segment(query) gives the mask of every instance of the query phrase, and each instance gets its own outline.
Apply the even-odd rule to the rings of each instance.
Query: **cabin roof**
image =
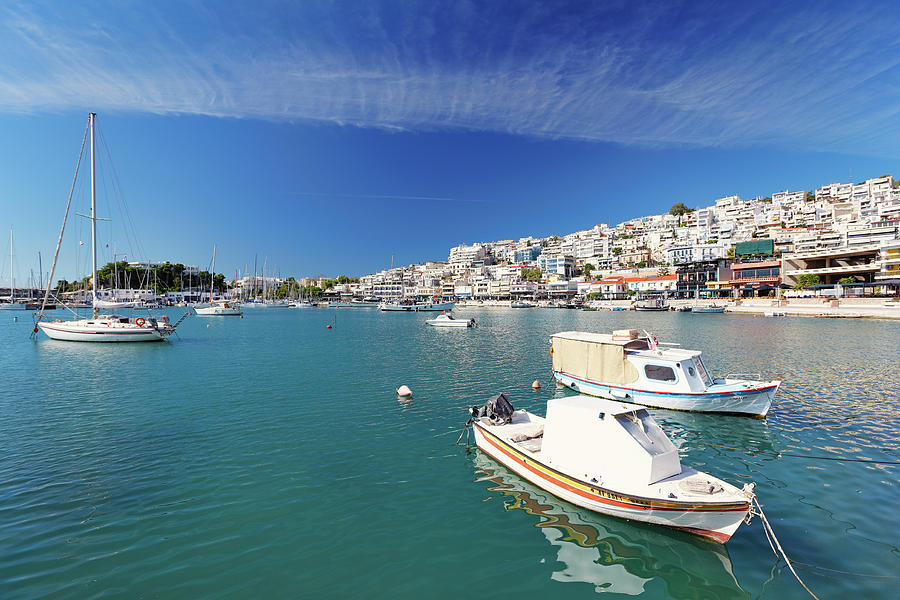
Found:
[[[599,397],[580,395],[550,399],[548,402],[557,407],[565,407],[580,410],[589,410],[614,415],[631,413],[637,411],[645,410],[645,407],[625,402],[605,399]]]
[[[555,337],[577,341],[624,346],[634,341],[630,339],[626,340],[613,340],[613,336],[609,334],[605,334],[589,332],[573,331],[566,331],[552,334],[551,339]]]

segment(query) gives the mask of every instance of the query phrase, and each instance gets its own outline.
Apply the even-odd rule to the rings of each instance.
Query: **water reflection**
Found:
[[[735,416],[725,416],[708,413],[697,413],[656,409],[650,409],[651,413],[673,442],[681,450],[688,450],[693,447],[711,446],[726,449],[734,448],[746,451],[751,454],[762,452],[770,453],[775,450],[776,440],[766,420]]]
[[[648,585],[657,588],[661,585],[666,598],[748,598],[749,594],[742,589],[734,576],[728,552],[725,546],[694,538],[685,534],[596,514],[563,501],[515,476],[481,452],[475,452],[474,462],[480,481],[490,482],[489,490],[501,493],[508,498],[505,508],[522,510],[541,519],[536,525],[556,551],[556,560],[563,567],[552,574],[553,581],[590,583],[598,593],[613,593],[634,596],[648,592]]]

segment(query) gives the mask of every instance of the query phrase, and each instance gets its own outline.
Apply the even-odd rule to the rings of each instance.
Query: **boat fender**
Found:
[[[138,326],[142,327],[145,323],[145,319],[141,317],[137,317],[139,318],[135,319],[135,324]]]

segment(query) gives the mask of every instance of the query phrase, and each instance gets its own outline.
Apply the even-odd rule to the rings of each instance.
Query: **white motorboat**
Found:
[[[618,597],[650,595],[650,587],[665,582],[684,581],[687,596],[719,598],[748,596],[738,584],[726,546],[675,534],[663,529],[632,524],[624,520],[605,517],[560,499],[510,471],[483,452],[475,452],[472,462],[478,482],[484,485],[493,498],[502,500],[501,511],[519,510],[538,519],[526,518],[525,522],[535,525],[532,537],[542,534],[550,545],[547,563],[553,563],[551,579],[573,583],[588,583],[605,594]],[[666,587],[671,597],[680,597],[676,587]],[[694,577],[694,573],[703,573],[702,581]]]
[[[677,529],[722,543],[727,542],[744,520],[749,521],[754,484],[747,484],[742,489],[714,476],[682,465],[676,448],[644,407],[619,401],[598,399],[580,395],[548,400],[546,419],[523,410],[515,411],[503,394],[490,399],[484,406],[470,409],[477,447],[524,479],[566,501],[602,514]]]
[[[725,313],[725,306],[718,306],[710,304],[706,306],[695,306],[691,307],[691,312],[694,313]]]
[[[49,337],[54,340],[101,342],[127,342],[160,341],[169,337],[186,314],[173,326],[165,316],[159,319],[151,317],[121,317],[117,315],[100,315],[97,294],[98,277],[97,270],[96,208],[94,150],[94,137],[95,113],[90,113],[87,129],[90,134],[91,178],[91,208],[89,217],[91,225],[92,267],[92,305],[93,313],[90,318],[76,318],[72,320],[42,321],[43,313],[47,306],[51,288],[49,282],[53,280],[60,246],[65,228],[65,218],[62,227],[41,310],[37,317],[34,335],[40,329]]]
[[[665,300],[661,298],[651,298],[649,299],[639,300],[635,302],[634,307],[635,311],[667,311],[669,308]]]
[[[240,309],[239,305],[231,301],[221,300],[217,300],[207,306],[194,308],[194,312],[199,316],[242,316],[242,312]]]
[[[689,411],[730,413],[763,418],[767,414],[780,382],[729,376],[717,380],[710,376],[701,357],[701,351],[662,346],[651,335],[640,336],[636,330],[619,330],[612,335],[571,331],[554,334],[551,338],[552,367],[557,382],[581,393],[623,400],[653,407]]]
[[[457,319],[449,314],[443,313],[434,319],[426,320],[426,323],[431,326],[438,327],[474,327],[476,324],[474,318],[470,319]]]

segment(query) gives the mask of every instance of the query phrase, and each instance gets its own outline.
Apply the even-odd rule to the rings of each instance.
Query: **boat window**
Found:
[[[709,386],[713,384],[713,382],[710,377],[706,370],[701,358],[697,355],[695,362],[697,370],[701,379],[705,385]]]
[[[688,371],[690,376],[695,376],[695,370],[693,366],[688,366]]]
[[[676,381],[675,371],[670,366],[647,364],[644,368],[647,378],[652,380],[665,381]]]

